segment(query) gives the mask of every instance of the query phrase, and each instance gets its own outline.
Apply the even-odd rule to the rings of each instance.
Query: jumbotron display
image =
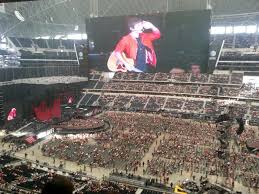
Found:
[[[126,72],[147,72],[151,73],[156,72],[186,72],[191,71],[197,73],[202,72],[206,72],[208,61],[209,43],[210,11],[205,10],[203,11],[186,11],[149,15],[123,16],[96,18],[92,18],[86,23],[90,46],[90,68],[101,71]]]

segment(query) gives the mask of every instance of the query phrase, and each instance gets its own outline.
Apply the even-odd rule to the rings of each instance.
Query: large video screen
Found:
[[[89,41],[89,61],[91,69],[100,71],[141,72],[200,72],[206,72],[208,63],[209,43],[209,31],[211,22],[210,11],[206,10],[200,11],[183,11],[161,14],[126,16],[92,18],[87,20],[86,25]]]

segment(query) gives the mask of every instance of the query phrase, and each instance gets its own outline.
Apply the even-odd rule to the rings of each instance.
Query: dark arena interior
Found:
[[[62,0],[10,1],[0,2],[0,194],[163,194],[259,194],[259,5],[259,0]]]

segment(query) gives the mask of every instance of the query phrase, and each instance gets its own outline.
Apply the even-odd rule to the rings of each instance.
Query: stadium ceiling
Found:
[[[259,0],[39,0],[37,1],[33,1],[19,2],[0,4],[0,32],[2,36],[30,36],[53,35],[60,33],[70,33],[76,31],[83,33],[85,32],[85,19],[88,17],[99,17],[123,15],[145,14],[159,12],[166,12],[184,10],[195,10],[211,8],[213,15],[217,20],[221,20],[224,15],[241,14],[245,14],[253,12],[252,19],[257,15],[259,15]],[[24,20],[23,22],[17,15],[22,16]]]

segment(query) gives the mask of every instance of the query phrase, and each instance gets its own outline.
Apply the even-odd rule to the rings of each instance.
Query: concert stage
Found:
[[[4,117],[6,118],[8,113],[12,108],[16,108],[17,112],[17,118],[24,118],[22,119],[32,118],[35,114],[35,112],[41,114],[35,117],[40,117],[39,120],[48,120],[60,116],[61,112],[60,105],[65,104],[73,104],[78,101],[80,96],[81,90],[88,82],[88,78],[75,76],[56,76],[54,77],[28,78],[29,79],[19,79],[7,82],[0,82],[0,91],[2,92],[3,100]],[[47,113],[43,113],[47,111],[43,110],[45,109],[50,112]],[[70,102],[68,102],[70,98]]]

